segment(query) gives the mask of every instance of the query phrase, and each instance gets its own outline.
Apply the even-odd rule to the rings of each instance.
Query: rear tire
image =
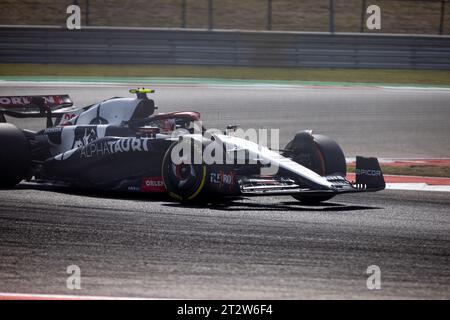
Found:
[[[0,188],[9,188],[13,187],[28,176],[31,164],[31,155],[29,143],[23,132],[14,125],[5,123],[0,123]]]

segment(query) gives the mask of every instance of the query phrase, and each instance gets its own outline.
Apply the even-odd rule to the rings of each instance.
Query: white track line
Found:
[[[412,158],[378,158],[379,163],[389,163],[401,161],[402,162],[408,162],[427,161],[450,161],[450,158],[446,157],[442,158],[429,157],[429,158],[422,157],[421,159],[420,157],[414,158],[410,157]],[[356,162],[356,157],[349,157],[345,159],[347,163],[352,163]]]
[[[425,183],[386,183],[386,189],[391,190],[400,190],[421,191],[426,191],[445,192],[450,192],[450,186],[446,185],[429,185]]]
[[[0,79],[0,85],[5,86],[31,85],[32,86],[77,86],[81,87],[102,85],[105,86],[127,86],[140,85],[143,83],[150,83],[154,86],[158,85],[194,86],[219,87],[223,88],[225,87],[238,89],[246,87],[266,89],[272,87],[275,89],[320,89],[324,88],[335,89],[353,89],[357,90],[363,87],[366,89],[375,89],[389,91],[397,90],[410,91],[450,91],[450,87],[416,86],[389,86],[373,84],[357,84],[347,83],[332,85],[334,84],[306,83],[266,83],[256,83],[241,81],[237,79],[230,79],[229,83],[215,83],[213,78],[211,83],[195,82],[185,82],[186,80],[177,81],[177,78],[173,78],[173,82],[166,82],[172,79],[163,79],[162,83],[160,79],[143,78],[142,80],[138,79],[132,79],[128,82],[120,82],[110,81],[106,78],[103,80],[83,81],[71,80],[73,81],[37,80],[33,81],[29,80],[21,80],[13,81]],[[236,84],[232,81],[236,80]]]

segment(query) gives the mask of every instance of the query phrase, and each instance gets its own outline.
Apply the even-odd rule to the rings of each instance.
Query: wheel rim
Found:
[[[186,164],[182,163],[177,165],[171,162],[169,172],[169,178],[172,184],[177,187],[177,189],[181,191],[188,190],[194,186],[197,180],[197,175],[194,166],[191,164]]]

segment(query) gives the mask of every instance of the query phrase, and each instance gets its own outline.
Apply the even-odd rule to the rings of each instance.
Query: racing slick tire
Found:
[[[300,159],[300,154],[294,154],[294,160],[307,167],[321,176],[334,175],[338,175],[344,177],[346,176],[346,162],[344,154],[337,142],[327,136],[318,134],[310,134],[311,141],[305,143],[306,148],[298,149],[298,153],[308,150],[309,154],[308,156],[309,162],[302,163],[296,159]],[[334,197],[334,194],[319,194],[315,195],[293,195],[294,198],[306,204],[316,204],[330,199]],[[293,151],[295,151],[295,146],[293,146]],[[305,136],[303,140],[307,139]]]
[[[31,164],[31,153],[29,143],[23,132],[14,125],[5,123],[0,123],[0,188],[9,188],[13,187],[28,176]]]
[[[310,195],[306,196],[300,195],[293,195],[291,196],[298,200],[302,203],[308,205],[315,205],[325,201],[329,200],[334,197],[334,194],[330,195]]]
[[[347,172],[346,162],[344,154],[337,142],[325,135],[313,134],[314,141],[318,148],[322,156],[324,162],[324,166],[325,172],[321,175],[337,175],[345,177]]]
[[[181,143],[187,143],[191,145],[188,139],[181,142],[174,143],[166,152],[162,163],[162,178],[168,193],[172,198],[183,202],[197,200],[202,192],[206,179],[207,173],[206,166],[203,162],[203,158],[201,156],[201,150],[194,142],[192,152],[193,150],[194,159],[202,159],[201,164],[194,164],[187,163],[175,164],[172,158],[172,151],[175,147],[180,146]],[[200,153],[200,158],[196,158],[195,154]]]

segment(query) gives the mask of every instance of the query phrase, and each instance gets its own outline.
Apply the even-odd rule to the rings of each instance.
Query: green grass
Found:
[[[402,70],[388,69],[384,70],[360,69],[355,70],[351,69],[286,68],[254,67],[193,66],[189,65],[178,66],[168,65],[77,65],[55,64],[0,64],[0,76],[49,76],[100,77],[168,77],[201,78],[242,79],[267,80],[283,80],[306,81],[364,83],[436,85],[450,86],[450,72],[438,70]]]
[[[444,166],[416,165],[400,167],[396,166],[385,166],[381,165],[382,173],[389,175],[399,175],[416,176],[439,177],[450,177],[450,166]],[[348,166],[346,171],[353,173],[355,172],[355,166]]]

